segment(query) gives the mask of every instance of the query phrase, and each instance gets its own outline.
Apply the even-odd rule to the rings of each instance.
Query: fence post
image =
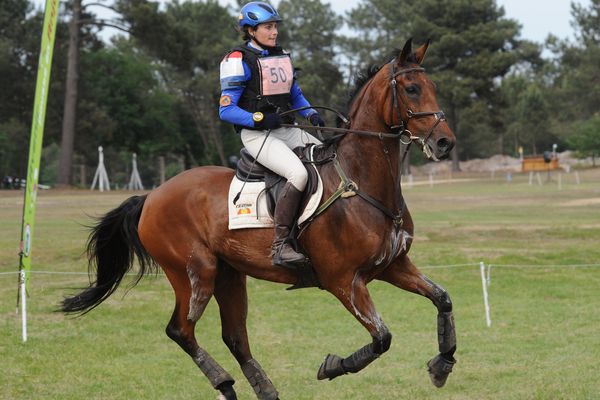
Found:
[[[485,265],[483,261],[481,261],[480,264],[480,270],[482,282],[483,296],[485,311],[486,323],[489,328],[491,325],[490,308],[488,298],[488,293],[487,289],[488,283],[486,277],[485,269]]]

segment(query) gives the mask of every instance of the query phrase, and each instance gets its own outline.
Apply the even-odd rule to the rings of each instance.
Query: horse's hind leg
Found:
[[[194,332],[196,323],[200,318],[213,294],[216,271],[216,261],[211,257],[199,257],[195,255],[189,261],[186,270],[181,269],[175,270],[164,268],[166,274],[175,291],[176,299],[176,305],[169,323],[166,329],[166,334],[182,348],[193,360],[208,379],[213,387],[221,392],[222,396],[227,400],[236,400],[237,396],[233,388],[234,380],[205,350],[198,345]]]
[[[436,307],[438,311],[437,323],[438,327],[438,341],[440,354],[439,354],[427,363],[428,369],[433,384],[437,387],[443,387],[455,363],[454,354],[456,350],[456,341],[454,319],[452,308],[452,303],[448,294],[445,289],[433,282],[422,274],[410,260],[408,256],[404,256],[391,265],[377,278],[390,283],[400,288],[426,297],[430,299]]]
[[[325,359],[320,367],[317,375],[318,379],[332,379],[347,373],[356,373],[364,368],[390,348],[392,336],[378,314],[372,301],[363,278],[357,273],[354,278],[347,284],[339,284],[328,290],[338,298],[344,305],[369,332],[373,342],[366,345],[345,359],[335,355],[329,354]]]
[[[220,264],[215,286],[214,295],[219,305],[222,324],[222,336],[223,340],[240,365],[243,372],[260,400],[278,400],[278,392],[258,362],[253,359],[249,346],[246,326],[247,308],[246,276],[223,262]]]

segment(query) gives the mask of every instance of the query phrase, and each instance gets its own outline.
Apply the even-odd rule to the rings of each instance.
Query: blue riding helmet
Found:
[[[239,25],[242,29],[245,26],[255,27],[261,23],[272,22],[280,22],[282,19],[276,10],[269,4],[265,2],[250,2],[243,6],[240,12],[239,19]]]

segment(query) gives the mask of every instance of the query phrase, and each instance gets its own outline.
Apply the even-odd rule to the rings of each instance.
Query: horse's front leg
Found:
[[[321,380],[327,378],[331,380],[341,375],[349,373],[356,373],[364,368],[390,348],[392,336],[378,314],[371,299],[364,280],[358,271],[353,279],[349,279],[346,284],[338,284],[327,290],[334,294],[354,316],[369,332],[373,341],[346,358],[342,358],[336,355],[328,354],[319,369],[317,377]]]
[[[456,340],[454,320],[452,309],[452,303],[446,290],[423,275],[411,261],[408,256],[404,255],[392,263],[377,279],[383,280],[403,289],[429,298],[437,308],[438,312],[437,324],[438,332],[439,354],[427,363],[428,369],[433,384],[437,387],[442,387],[446,382],[447,378],[456,362],[454,355],[456,348]]]

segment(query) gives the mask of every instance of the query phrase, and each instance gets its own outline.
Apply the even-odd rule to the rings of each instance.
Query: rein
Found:
[[[299,128],[303,130],[316,130],[327,131],[346,134],[346,133],[350,133],[359,135],[364,136],[373,136],[381,138],[386,138],[399,139],[402,137],[400,133],[390,133],[373,131],[357,130],[346,128],[340,128],[334,127],[305,125],[289,124],[283,124],[280,126],[291,128]],[[421,138],[412,135],[408,137],[411,140],[416,140]],[[411,133],[407,129],[405,132]]]
[[[443,110],[434,111],[414,112],[406,106],[407,121],[413,118],[420,118],[434,116],[436,120],[425,136],[425,138],[413,135],[411,131],[407,129],[408,121],[405,123],[402,117],[398,94],[396,77],[403,74],[414,72],[423,72],[426,70],[421,67],[415,67],[407,68],[396,71],[394,60],[389,61],[390,69],[389,75],[393,105],[390,111],[390,121],[394,121],[394,111],[397,115],[398,125],[394,125],[390,126],[390,132],[382,132],[358,130],[348,128],[326,127],[321,127],[309,125],[281,124],[283,127],[298,128],[306,130],[322,131],[326,131],[345,134],[350,133],[365,136],[374,136],[381,139],[386,138],[398,139],[403,144],[407,146],[416,141],[421,147],[427,158],[436,159],[430,148],[426,144],[436,127],[442,122],[446,120]],[[332,108],[323,106],[306,106],[279,113],[282,116],[311,108],[316,109],[324,109],[334,112],[346,125],[351,122],[340,112]]]

